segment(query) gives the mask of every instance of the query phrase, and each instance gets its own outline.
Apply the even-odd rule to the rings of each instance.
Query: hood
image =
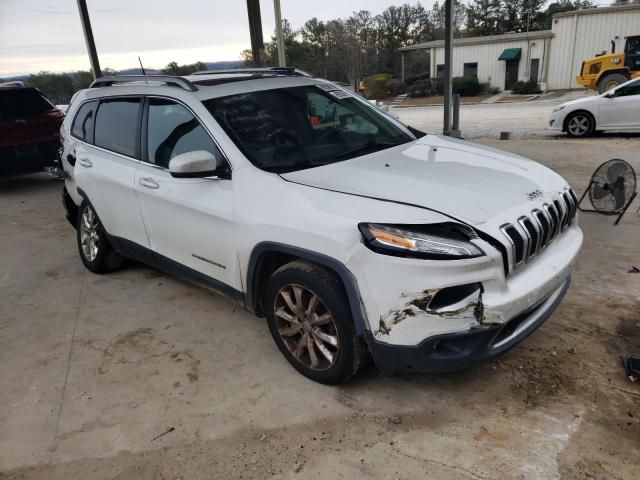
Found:
[[[472,225],[478,225],[502,217],[512,219],[508,212],[520,208],[522,212],[530,210],[533,199],[539,201],[549,199],[567,185],[561,177],[549,169],[533,161],[506,152],[456,139],[435,135],[427,135],[419,140],[368,155],[332,164],[284,174],[283,178],[288,181],[313,187],[423,207],[442,213]]]
[[[576,105],[583,106],[596,103],[601,99],[601,95],[594,95],[590,96],[576,99],[560,104],[555,110],[562,109]]]

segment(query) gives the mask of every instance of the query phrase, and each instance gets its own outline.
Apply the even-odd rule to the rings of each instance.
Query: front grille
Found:
[[[517,222],[503,224],[500,229],[507,239],[511,248],[511,254],[509,262],[509,272],[516,270],[528,262],[548,246],[567,228],[573,223],[577,210],[577,198],[573,190],[569,189],[554,198],[552,202],[543,204],[542,209],[533,209],[529,215],[524,215],[518,218]]]

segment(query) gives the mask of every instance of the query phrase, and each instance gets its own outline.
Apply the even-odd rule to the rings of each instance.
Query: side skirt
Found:
[[[109,241],[115,250],[123,256],[140,262],[206,288],[226,297],[235,303],[245,308],[244,293],[220,281],[201,273],[171,259],[129,240],[119,237],[107,235]]]

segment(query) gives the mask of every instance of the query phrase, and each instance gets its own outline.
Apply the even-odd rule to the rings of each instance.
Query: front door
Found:
[[[612,129],[618,128],[623,129],[634,128],[640,128],[640,79],[617,88],[611,97],[602,96],[600,99],[599,120],[600,126]]]
[[[206,150],[218,157],[223,156],[208,133],[191,112],[184,105],[168,99],[149,98],[145,107],[147,123],[146,136],[143,132],[143,160],[136,171],[135,188],[152,249],[159,264],[164,266],[175,267],[174,262],[238,289],[234,274],[238,269],[234,245],[235,241],[232,202],[232,184],[230,180],[199,178],[173,178],[168,169],[170,160],[178,154],[199,150]]]
[[[538,82],[539,80],[539,59],[535,58],[537,59],[531,59],[530,70],[530,81],[533,81]]]
[[[519,61],[517,60],[506,61],[505,90],[511,90],[513,86],[518,80]]]

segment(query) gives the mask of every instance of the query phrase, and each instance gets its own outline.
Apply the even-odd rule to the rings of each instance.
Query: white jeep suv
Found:
[[[86,268],[97,273],[116,270],[128,257],[215,289],[266,320],[280,351],[299,372],[320,383],[335,384],[352,377],[367,351],[382,372],[433,372],[460,369],[504,352],[523,340],[549,317],[565,294],[583,235],[576,221],[576,196],[564,179],[538,163],[494,149],[414,130],[339,86],[290,68],[198,73],[188,77],[113,77],[100,79],[74,97],[62,128],[63,156],[66,183],[62,196],[69,220],[76,227],[79,254]]]

